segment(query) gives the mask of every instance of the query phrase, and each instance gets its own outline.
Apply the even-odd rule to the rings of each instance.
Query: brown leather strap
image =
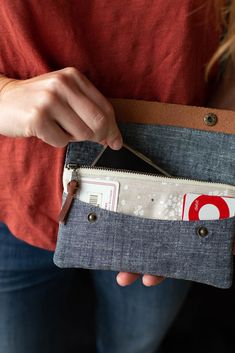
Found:
[[[210,108],[163,103],[131,99],[123,99],[113,98],[109,99],[114,108],[116,119],[119,121],[141,123],[165,125],[170,125],[180,127],[192,128],[202,130],[212,131],[235,134],[235,111],[225,110]],[[217,122],[212,126],[208,125],[208,119],[203,119],[210,113],[216,114]]]

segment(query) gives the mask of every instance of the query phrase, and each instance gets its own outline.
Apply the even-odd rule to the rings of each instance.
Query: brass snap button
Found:
[[[217,122],[218,119],[216,114],[212,113],[208,113],[204,118],[204,121],[206,125],[210,126],[214,126]]]
[[[204,226],[200,226],[197,230],[197,234],[201,237],[206,237],[208,234],[209,233],[207,228]]]
[[[88,216],[88,221],[91,222],[95,222],[97,219],[97,215],[94,213],[90,213]]]

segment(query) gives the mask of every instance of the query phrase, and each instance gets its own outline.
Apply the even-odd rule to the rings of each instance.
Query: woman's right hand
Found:
[[[116,122],[113,108],[111,104],[81,72],[71,66],[60,70],[48,73],[26,80],[21,80],[9,79],[3,76],[0,79],[0,134],[12,137],[36,137],[49,144],[56,147],[64,147],[70,142],[88,140],[101,143],[107,143],[112,149],[119,149],[122,145],[122,138]]]

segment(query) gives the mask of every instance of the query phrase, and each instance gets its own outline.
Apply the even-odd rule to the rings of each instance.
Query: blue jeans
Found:
[[[106,353],[155,353],[159,348],[161,342],[179,310],[186,296],[191,285],[190,281],[167,279],[158,286],[149,288],[142,286],[140,279],[132,285],[124,288],[117,285],[115,278],[116,273],[109,271],[93,271],[74,269],[59,269],[52,262],[53,252],[40,249],[29,245],[15,238],[4,224],[0,222],[0,353],[79,353],[93,352]]]

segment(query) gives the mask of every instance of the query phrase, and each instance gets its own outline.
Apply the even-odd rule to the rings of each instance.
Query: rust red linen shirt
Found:
[[[91,0],[2,0],[0,8],[0,72],[12,78],[27,79],[40,74],[70,66],[74,66],[85,74],[106,97],[140,99],[191,105],[205,105],[207,89],[204,79],[205,66],[218,44],[218,34],[215,29],[213,14],[205,21],[205,8],[206,0],[134,0],[125,1]],[[66,148],[55,148],[36,138],[11,138],[0,135],[0,220],[6,223],[15,236],[33,245],[54,250],[58,228],[57,218],[60,210],[62,190],[62,171]]]

